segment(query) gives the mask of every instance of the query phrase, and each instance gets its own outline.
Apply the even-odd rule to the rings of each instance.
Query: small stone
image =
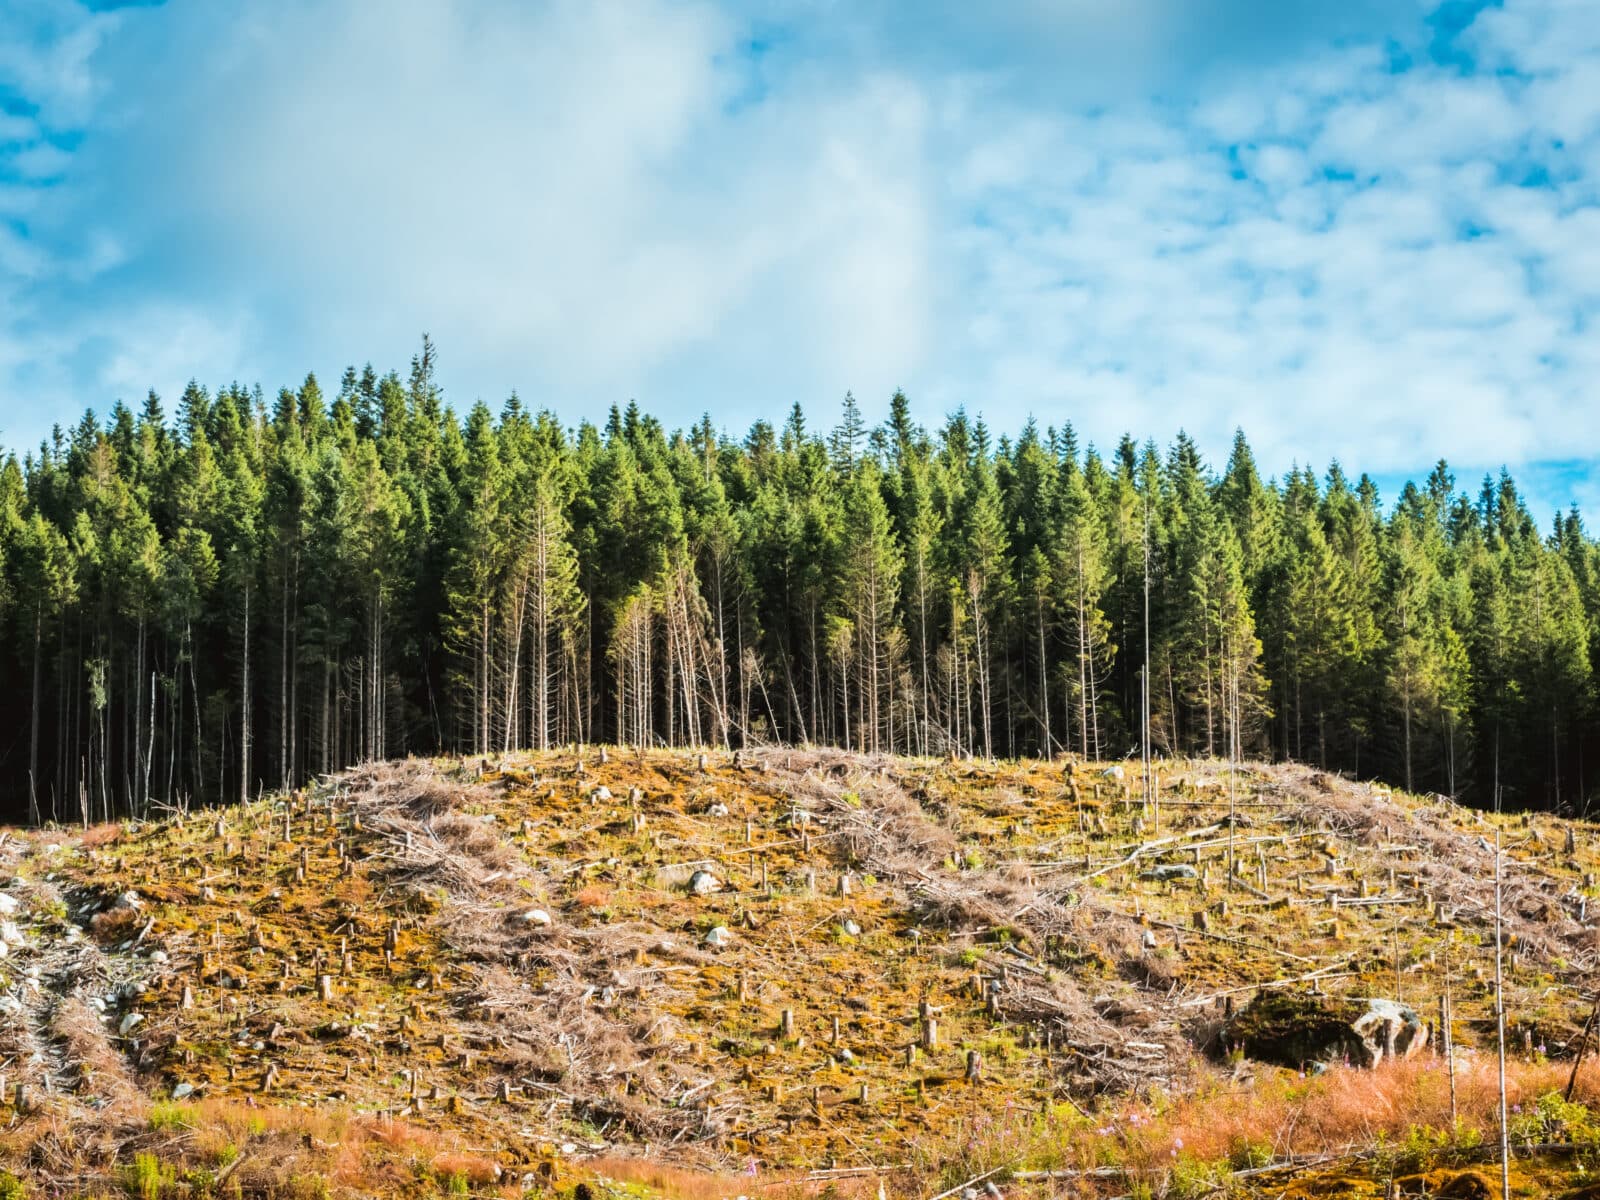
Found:
[[[522,913],[521,918],[524,924],[532,926],[551,926],[552,918],[548,911],[541,908],[534,908]]]
[[[152,951],[148,957],[150,962],[156,964],[166,964],[169,960],[169,956],[163,951],[158,949]]]
[[[607,786],[601,785],[591,791],[589,797],[592,802],[603,802],[612,800],[612,794]]]
[[[193,1094],[195,1090],[192,1084],[185,1082],[175,1086],[172,1092],[172,1099],[177,1100],[182,1100],[187,1098]]]
[[[730,815],[730,810],[727,805],[721,802],[716,802],[709,806],[707,810],[707,815],[716,818],[726,817]]]
[[[14,896],[0,891],[0,916],[13,916],[19,911],[20,903]]]
[[[136,1012],[130,1012],[123,1016],[118,1026],[119,1034],[126,1037],[130,1032],[145,1020],[144,1014]]]
[[[840,923],[840,930],[846,935],[852,937],[859,937],[862,931],[861,926],[852,919],[847,918]]]
[[[731,943],[734,935],[724,926],[717,926],[710,930],[703,939],[704,944],[713,948],[721,948]]]

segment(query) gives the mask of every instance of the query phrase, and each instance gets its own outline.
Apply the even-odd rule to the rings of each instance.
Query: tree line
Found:
[[[574,429],[510,396],[497,415],[480,402],[461,418],[443,402],[428,340],[406,374],[348,370],[330,400],[314,376],[268,401],[259,389],[187,387],[170,421],[153,392],[138,412],[120,403],[0,465],[0,792],[18,818],[94,820],[243,797],[378,756],[443,753],[491,754],[577,742],[731,746],[780,741],[929,755],[1137,754],[1147,717],[1152,753],[1287,757],[1483,803],[1582,809],[1596,737],[1593,650],[1600,627],[1600,550],[1574,509],[1542,533],[1507,473],[1463,493],[1443,462],[1386,508],[1371,478],[1300,468],[1264,481],[1242,432],[1219,473],[1183,434],[1165,451],[1124,437],[1109,454],[1079,443],[1069,423],[995,438],[982,421],[958,411],[935,432],[916,425],[899,393],[883,426],[868,429],[852,396],[831,428],[813,432],[798,404],[781,424],[759,421],[738,441],[703,421],[676,433],[632,405]]]

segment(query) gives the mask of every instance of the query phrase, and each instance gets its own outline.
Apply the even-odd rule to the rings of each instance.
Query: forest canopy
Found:
[[[1596,736],[1593,659],[1600,622],[1600,550],[1574,509],[1542,533],[1507,473],[1460,491],[1445,462],[1385,508],[1371,479],[1301,468],[1264,480],[1241,431],[1220,471],[1182,434],[1166,450],[1125,437],[1107,453],[1080,444],[1068,423],[995,437],[980,419],[958,411],[934,432],[915,425],[900,393],[884,426],[868,429],[852,396],[830,429],[815,432],[797,404],[780,426],[760,420],[738,441],[703,421],[676,433],[632,405],[574,429],[510,396],[497,415],[481,403],[461,417],[443,402],[428,340],[404,376],[349,369],[330,398],[313,375],[269,401],[259,389],[187,387],[171,420],[153,392],[138,412],[121,403],[0,464],[0,798],[15,818],[96,820],[240,798],[366,759],[407,754],[485,754],[579,742],[731,746],[784,741],[920,754],[1121,756],[1139,751],[1145,664],[1154,753],[1285,757],[1493,805],[1583,809]]]

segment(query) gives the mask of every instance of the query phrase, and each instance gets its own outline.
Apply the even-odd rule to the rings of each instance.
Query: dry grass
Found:
[[[1338,1066],[1312,1078],[1278,1070],[1232,1078],[1217,1074],[1188,1095],[1111,1106],[1087,1117],[1058,1110],[1047,1117],[1008,1108],[960,1131],[953,1140],[923,1148],[920,1161],[924,1179],[963,1178],[997,1166],[1060,1168],[1079,1171],[1114,1163],[1127,1178],[1162,1179],[1181,1161],[1251,1165],[1264,1160],[1306,1159],[1364,1152],[1377,1145],[1399,1146],[1420,1133],[1428,1144],[1490,1145],[1498,1137],[1498,1072],[1493,1058],[1473,1055],[1457,1065],[1457,1123],[1452,1127],[1449,1074],[1445,1062],[1435,1057],[1385,1062],[1373,1071]],[[1571,1064],[1511,1060],[1507,1069],[1507,1095],[1513,1118],[1540,1097],[1566,1089]],[[1593,1109],[1600,1098],[1600,1063],[1586,1063],[1579,1071],[1573,1100]]]
[[[85,850],[97,850],[114,844],[123,836],[123,827],[117,823],[101,823],[89,827],[78,836],[78,844]]]
[[[597,1176],[646,1188],[667,1200],[728,1200],[732,1196],[748,1194],[758,1196],[763,1200],[805,1200],[810,1197],[826,1196],[833,1200],[865,1200],[876,1195],[878,1177],[870,1174],[829,1179],[807,1180],[803,1174],[736,1173],[691,1170],[665,1163],[637,1158],[598,1157],[585,1164]]]

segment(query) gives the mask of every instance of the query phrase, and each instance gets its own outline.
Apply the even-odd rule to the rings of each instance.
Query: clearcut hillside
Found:
[[[1505,849],[1503,968],[1514,1086],[1530,1112],[1565,1080],[1589,1013],[1599,942],[1597,829],[1543,815],[1495,817],[1298,767],[1161,761],[1155,802],[1146,802],[1137,764],[975,763],[795,751],[642,753],[587,747],[573,752],[374,764],[247,806],[86,830],[14,831],[3,840],[0,1152],[29,1189],[59,1195],[561,1194],[574,1186],[703,1196],[825,1187],[925,1196],[979,1177],[1005,1191],[1199,1196],[1271,1182],[1270,1194],[1381,1195],[1397,1172],[1481,1172],[1485,1071],[1494,1042],[1494,839]],[[1272,1066],[1241,1031],[1258,995],[1325,1006],[1396,1000],[1426,1026],[1406,1057]],[[1583,1069],[1572,1108],[1517,1136],[1579,1148],[1517,1167],[1530,1192],[1576,1185],[1597,1077]],[[1447,1077],[1437,1020],[1448,993],[1457,1067],[1458,1125],[1432,1125]],[[1364,1112],[1365,1130],[1331,1121],[1347,1107]]]

